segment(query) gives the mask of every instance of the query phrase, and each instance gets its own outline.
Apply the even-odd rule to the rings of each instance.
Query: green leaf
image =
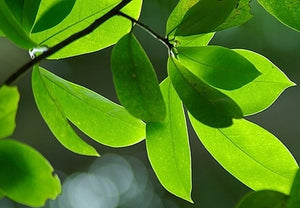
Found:
[[[64,112],[60,105],[55,98],[51,95],[49,90],[45,83],[45,79],[44,79],[38,66],[35,66],[32,75],[32,87],[35,101],[39,110],[41,114],[51,131],[60,142],[64,146],[68,149],[76,153],[85,155],[98,156],[97,152],[94,148],[83,141],[75,132],[70,125]],[[72,103],[70,101],[70,106]]]
[[[24,30],[22,26],[16,19],[5,2],[4,0],[0,0],[0,30],[2,30],[2,33],[13,42],[21,48],[28,49],[32,48],[37,45],[32,41],[28,35]]]
[[[243,119],[234,120],[233,125],[226,128],[212,128],[201,123],[191,116],[190,117],[191,123],[200,140],[213,157],[230,173],[253,190],[263,190],[265,189],[278,191],[285,194],[289,194],[295,174],[298,169],[298,165],[293,157],[286,147],[273,135],[264,129],[255,124]]]
[[[34,207],[39,207],[44,205],[47,199],[55,199],[61,191],[61,187],[59,179],[56,174],[53,173],[53,169],[47,160],[42,155],[32,148],[19,142],[12,140],[0,140],[0,188],[2,193],[9,198],[19,203]]]
[[[175,195],[188,201],[192,202],[191,195],[192,184],[191,180],[191,158],[186,124],[185,117],[181,101],[168,78],[161,83],[161,88],[167,107],[167,115],[164,122],[155,122],[147,123],[146,128],[146,144],[148,156],[151,164],[161,184],[169,191]]]
[[[275,0],[258,0],[258,1],[264,8],[264,9],[284,24],[294,29],[299,32],[300,32],[300,1],[298,0],[283,0],[279,1]]]
[[[229,91],[222,90],[222,92],[233,99],[241,108],[245,116],[246,115],[250,115],[261,111],[269,107],[278,97],[286,88],[296,85],[288,79],[285,74],[278,69],[275,65],[263,56],[251,51],[239,49],[236,52],[243,56],[251,62],[257,69],[261,74],[254,80],[241,88]]]
[[[40,73],[44,84],[47,89],[49,94],[56,102],[64,116],[83,132],[99,143],[113,147],[122,147],[136,144],[145,138],[145,124],[140,120],[133,117],[122,107],[112,102],[98,94],[88,89],[62,79],[51,73],[41,68],[40,69]]]
[[[115,46],[112,52],[111,61],[112,74],[118,98],[123,106],[134,116],[141,119],[146,122],[164,121],[166,113],[166,107],[161,93],[156,75],[152,65],[147,55],[138,41],[131,32],[122,38]]]
[[[224,23],[238,4],[238,0],[201,0],[193,6],[187,11],[182,20],[178,26],[174,36],[186,36],[212,32],[215,31],[217,27]]]
[[[244,197],[243,198],[236,207],[237,208],[285,208],[286,203],[288,198],[287,196],[279,192],[268,190],[264,190],[256,192],[252,192]]]
[[[4,37],[5,35],[0,29],[0,37]]]
[[[65,19],[65,18],[71,11],[76,1],[77,0],[43,0],[38,12],[35,24],[32,30],[32,33],[35,33],[40,32],[55,26]]]
[[[230,126],[232,123],[232,118],[239,118],[243,117],[242,112],[239,107],[236,103],[224,94],[206,84],[198,78],[187,69],[179,62],[174,58],[170,58],[168,62],[168,70],[171,81],[176,91],[183,102],[185,106],[194,117],[201,122],[214,127],[221,127]]]
[[[175,42],[176,47],[195,47],[206,46],[210,42],[214,35],[214,33],[210,33],[206,34],[202,34],[191,36],[176,36],[173,42]]]
[[[16,125],[15,123],[15,119],[17,111],[19,99],[20,97],[17,87],[9,87],[5,85],[0,88],[0,138],[3,138],[12,135]]]
[[[289,199],[286,208],[300,208],[300,177],[300,171],[299,168],[294,179],[294,181],[291,189]]]
[[[85,28],[109,11],[122,0],[101,0],[101,2],[92,0],[76,0],[72,10],[66,18],[61,22],[55,26],[43,31],[31,34],[32,39],[41,45],[45,45],[50,47],[60,42],[75,33]],[[130,31],[132,26],[131,21],[120,16],[114,16],[104,23],[91,33],[72,43],[50,57],[50,59],[64,58],[97,51],[112,45],[116,43],[119,39]],[[127,6],[122,9],[123,12],[134,18],[138,18],[141,10],[142,0],[132,0]]]
[[[205,46],[201,47],[177,47],[178,54],[177,56],[181,63],[186,67],[199,78],[201,79],[210,85],[217,88],[231,90],[242,87],[244,85],[252,81],[261,74],[257,69],[256,69],[254,65],[241,55],[229,49],[223,47],[217,46]]]

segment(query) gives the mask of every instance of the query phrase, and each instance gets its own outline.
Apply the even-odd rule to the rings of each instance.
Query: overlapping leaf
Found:
[[[60,181],[57,176],[53,173],[53,169],[47,160],[39,153],[37,151],[26,145],[13,140],[8,140],[0,140],[0,191],[2,194],[15,201],[33,207],[40,207],[44,205],[47,199],[54,199],[61,191]]]
[[[175,37],[173,42],[175,42],[176,47],[195,47],[206,46],[210,42],[214,35],[214,33],[206,33],[208,34],[203,34],[191,36],[177,36]]]
[[[186,200],[191,201],[191,191],[192,187],[191,178],[191,158],[188,138],[185,117],[181,101],[172,85],[168,79],[167,79],[161,83],[161,88],[167,107],[167,114],[166,119],[162,122],[155,122],[147,123],[146,128],[146,144],[148,156],[151,164],[159,180],[164,187],[173,194]]]
[[[114,47],[111,58],[111,65],[114,82],[118,98],[123,106],[134,116],[146,122],[150,122],[163,121],[166,114],[165,104],[161,93],[156,75],[152,65],[147,55],[140,44],[131,32],[122,38]]]
[[[298,170],[295,176],[294,180],[290,193],[286,208],[300,208],[300,177],[300,170]]]
[[[193,127],[204,146],[212,155],[225,169],[242,182],[254,190],[273,190],[281,192],[288,195],[294,179],[295,174],[298,169],[298,165],[293,157],[286,147],[273,135],[264,129],[248,121],[241,119],[234,120],[233,125],[225,128],[214,128],[204,125],[191,116],[190,117]]]
[[[168,62],[168,70],[171,81],[174,87],[177,92],[183,103],[192,115],[199,121],[211,126],[216,127],[220,127],[231,126],[233,118],[239,118],[243,117],[242,111],[236,103],[230,98],[224,94],[212,87],[208,85],[201,80],[192,73],[179,62],[174,58],[170,58]]]

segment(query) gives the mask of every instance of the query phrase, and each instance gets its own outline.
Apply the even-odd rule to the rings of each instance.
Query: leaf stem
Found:
[[[174,47],[173,44],[170,43],[168,39],[161,36],[150,28],[150,27],[128,15],[120,11],[119,10],[118,15],[130,20],[131,21],[147,32],[153,37],[162,43],[170,50]]]
[[[122,0],[120,3],[113,8],[107,13],[101,17],[95,20],[94,22],[84,29],[74,34],[62,41],[52,47],[48,48],[48,50],[44,52],[40,55],[28,62],[20,68],[5,81],[4,84],[9,85],[16,81],[19,77],[25,73],[34,65],[45,59],[71,43],[79,39],[84,36],[89,34],[106,21],[112,17],[119,14],[120,10],[132,1],[133,0]]]

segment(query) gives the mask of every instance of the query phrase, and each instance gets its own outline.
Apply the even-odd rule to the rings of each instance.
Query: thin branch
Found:
[[[153,37],[163,43],[168,49],[172,49],[174,46],[170,43],[168,39],[161,36],[154,31],[148,26],[141,22],[126,14],[120,11],[119,10],[118,15],[119,15],[127,19],[128,19],[140,27],[147,32]]]
[[[107,13],[101,17],[97,19],[90,25],[84,29],[72,35],[66,39],[52,47],[48,48],[48,50],[43,53],[24,65],[20,68],[5,81],[4,84],[9,85],[10,85],[26,72],[33,66],[43,60],[52,55],[61,49],[84,36],[89,34],[106,21],[112,17],[119,14],[120,10],[132,1],[133,0],[124,0],[121,2],[113,8]]]

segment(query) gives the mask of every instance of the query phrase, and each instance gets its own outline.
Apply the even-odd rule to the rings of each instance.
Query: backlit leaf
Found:
[[[17,87],[9,87],[5,85],[0,88],[0,138],[3,138],[12,135],[16,125],[15,122],[16,113],[17,113],[18,104],[20,96],[18,92]]]
[[[203,82],[202,80],[197,77],[186,68],[179,62],[174,58],[170,58],[168,62],[168,70],[171,81],[174,87],[182,101],[185,106],[194,117],[201,122],[214,127],[221,127],[230,126],[232,123],[232,118],[239,118],[243,117],[242,112],[239,107],[232,99],[228,97],[224,94]]]
[[[217,88],[231,90],[242,87],[244,85],[250,82],[260,75],[260,72],[256,69],[254,65],[245,58],[239,54],[229,49],[223,47],[217,46],[205,46],[203,47],[177,47],[178,54],[177,56],[181,63],[197,76],[210,85]]]
[[[152,122],[164,120],[166,112],[164,101],[161,93],[156,75],[152,65],[147,55],[140,44],[131,32],[122,38],[115,46],[112,52],[111,61],[111,65],[114,82],[117,94],[121,104],[134,116],[141,119],[146,122]]]
[[[300,32],[300,1],[298,0],[279,0],[281,1],[275,0],[258,0],[258,1],[265,9],[265,10],[271,14],[284,24]]]
[[[176,36],[174,40],[176,47],[195,47],[206,46],[210,42],[214,35],[214,33],[208,33],[206,34],[202,34],[190,36]]]
[[[61,191],[61,187],[60,182],[56,174],[53,173],[53,169],[47,160],[42,155],[32,148],[19,142],[12,140],[8,140],[0,140],[0,188],[2,193],[9,198],[17,202],[33,207],[40,207],[44,205],[47,199],[55,199]]]
[[[192,187],[191,176],[191,158],[188,138],[185,117],[181,101],[168,78],[161,83],[161,88],[167,108],[167,115],[164,122],[151,122],[146,124],[146,144],[148,156],[151,164],[161,184],[170,192],[179,197],[191,202],[191,191]]]
[[[298,169],[296,176],[295,176],[293,184],[291,189],[290,194],[286,208],[300,208],[300,177],[300,172]]]
[[[225,128],[214,128],[204,125],[191,116],[190,117],[192,125],[200,140],[213,157],[230,173],[250,188],[257,191],[267,189],[281,192],[285,194],[289,194],[298,166],[294,158],[285,146],[273,135],[264,129],[255,124],[243,119],[234,120],[233,125]]]

